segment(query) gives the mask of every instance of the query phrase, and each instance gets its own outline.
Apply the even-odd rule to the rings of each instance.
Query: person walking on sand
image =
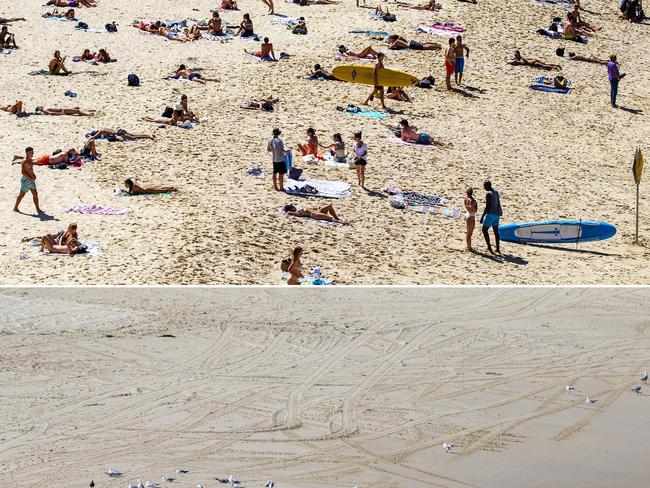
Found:
[[[362,137],[362,132],[356,132],[354,135],[354,163],[358,180],[358,185],[363,188],[365,188],[365,171],[367,163],[367,145],[363,142]]]
[[[384,68],[383,61],[385,57],[384,53],[378,51],[377,56],[377,60],[375,64],[373,72],[374,82],[373,92],[371,93],[363,104],[367,105],[373,100],[375,95],[379,96],[382,108],[387,109],[384,99],[384,86],[379,85],[378,76],[380,70]]]
[[[455,67],[454,71],[455,81],[456,85],[462,85],[462,79],[463,75],[464,67],[465,56],[469,57],[470,50],[462,41],[462,36],[458,35],[456,38],[455,49]]]
[[[482,224],[482,230],[488,249],[491,254],[495,253],[492,249],[488,232],[490,227],[493,229],[495,236],[495,250],[497,254],[500,254],[499,220],[502,215],[502,210],[499,193],[493,188],[490,181],[486,180],[484,183],[484,188],[486,191],[486,205],[480,220]]]
[[[276,191],[284,191],[284,176],[287,172],[285,158],[290,151],[286,150],[285,149],[283,141],[279,137],[281,133],[280,129],[274,128],[272,132],[272,137],[268,142],[267,147],[267,151],[272,153],[273,169],[273,186]]]
[[[274,5],[273,0],[262,0],[263,3],[268,7],[269,11],[268,10],[268,15],[275,15],[274,9]]]
[[[472,243],[471,244],[473,232],[475,228],[475,217],[478,207],[477,202],[473,196],[473,188],[468,188],[466,192],[466,196],[464,200],[464,204],[466,209],[466,213],[465,217],[466,223],[466,243],[468,252],[473,252]]]
[[[450,37],[449,42],[449,46],[446,51],[445,58],[446,80],[447,91],[452,89],[451,82],[451,76],[455,71],[455,62],[456,58],[455,49],[455,39]]]
[[[617,61],[617,55],[611,55],[610,60],[607,65],[608,73],[608,77],[610,84],[610,102],[612,107],[618,108],[617,103],[618,87],[619,81],[626,75],[620,73]]]
[[[36,176],[34,172],[34,162],[33,158],[34,152],[32,147],[27,147],[25,150],[25,157],[15,156],[12,164],[21,164],[21,169],[20,190],[13,209],[14,212],[20,212],[19,206],[26,193],[29,191],[32,193],[33,201],[38,215],[43,213],[39,205],[39,200],[36,185]]]

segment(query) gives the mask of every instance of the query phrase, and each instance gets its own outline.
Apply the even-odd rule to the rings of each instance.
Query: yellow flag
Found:
[[[640,185],[641,178],[643,171],[644,161],[642,153],[640,148],[636,148],[633,165],[633,172],[636,185]]]

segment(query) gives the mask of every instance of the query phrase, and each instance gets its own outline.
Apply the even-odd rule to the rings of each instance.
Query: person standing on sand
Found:
[[[618,87],[619,82],[625,75],[620,73],[619,68],[617,62],[617,55],[611,55],[610,60],[607,65],[608,73],[608,77],[610,84],[610,102],[612,107],[618,108],[616,101],[617,101]]]
[[[35,207],[38,214],[42,214],[43,213],[39,206],[39,199],[35,181],[36,177],[34,171],[34,162],[33,157],[34,153],[32,147],[27,147],[25,150],[25,157],[15,156],[11,165],[21,163],[21,170],[20,191],[15,203],[13,210],[15,212],[19,212],[19,205],[27,192],[31,191]]]
[[[268,7],[269,11],[268,10],[268,15],[275,15],[274,8],[273,0],[262,0],[263,3]]]
[[[497,254],[500,254],[499,220],[502,215],[502,211],[499,194],[492,186],[491,181],[487,180],[484,183],[484,188],[487,192],[486,197],[486,205],[480,221],[483,225],[482,230],[488,249],[491,254],[494,254],[491,245],[488,231],[490,227],[493,229],[495,236],[495,250]]]
[[[466,196],[464,200],[464,204],[466,209],[466,213],[465,217],[466,223],[466,243],[468,252],[473,252],[472,244],[471,244],[473,232],[475,228],[475,217],[478,207],[477,202],[473,196],[473,188],[468,188],[466,192]]]
[[[356,132],[354,135],[354,144],[353,148],[354,152],[354,163],[358,179],[358,184],[360,187],[365,188],[365,171],[367,163],[367,145],[363,142],[362,137],[362,132]]]
[[[272,137],[268,142],[267,147],[267,151],[272,153],[273,169],[273,186],[276,191],[284,191],[284,176],[286,173],[286,167],[285,158],[289,151],[285,149],[283,141],[278,137],[281,133],[280,129],[274,128],[272,132]],[[279,188],[278,185],[278,178],[279,180]]]
[[[382,108],[387,109],[384,99],[384,86],[379,85],[378,76],[380,70],[384,68],[383,61],[385,57],[384,53],[378,51],[377,55],[377,60],[375,64],[373,72],[374,82],[373,92],[369,96],[363,104],[368,105],[371,100],[373,100],[376,94],[379,96]]]
[[[462,36],[458,35],[456,38],[455,49],[455,67],[454,72],[456,85],[462,85],[462,80],[464,68],[465,55],[469,57],[470,50],[462,41]]]
[[[447,90],[452,90],[451,81],[451,76],[455,71],[455,61],[456,57],[455,50],[455,39],[450,37],[449,42],[449,46],[446,52],[445,57],[446,81]]]

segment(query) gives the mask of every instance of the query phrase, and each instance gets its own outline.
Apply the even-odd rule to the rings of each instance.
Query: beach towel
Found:
[[[69,19],[61,17],[57,17],[52,15],[48,13],[46,13],[42,15],[42,19],[43,18],[57,22],[61,23],[78,22],[81,20],[79,19]]]
[[[281,18],[276,18],[271,20],[270,23],[272,25],[277,25],[288,26],[292,24],[297,24],[299,21],[299,17],[279,17]]]
[[[201,38],[204,39],[211,41],[226,42],[231,40],[235,37],[229,34],[224,34],[219,36],[211,34],[204,33]]]
[[[588,39],[584,37],[578,35],[572,38],[568,38],[564,37],[561,31],[558,32],[543,28],[541,28],[536,31],[539,35],[543,35],[555,39],[567,40],[584,44],[588,44]]]
[[[314,276],[309,275],[299,279],[300,286],[317,286],[334,285],[334,280],[324,278],[320,275]],[[281,279],[285,285],[290,276],[288,272],[282,272]]]
[[[252,165],[247,168],[247,173],[249,176],[258,177],[262,177],[266,176],[266,174],[263,170],[260,165]]]
[[[280,60],[278,59],[273,59],[269,57],[262,58],[250,53],[245,51],[245,54],[259,62],[277,62]]]
[[[407,208],[412,211],[420,213],[439,215],[449,218],[454,218],[456,219],[461,217],[461,209],[452,209],[448,207],[431,206],[424,204],[416,204],[414,205],[409,205]]]
[[[0,54],[8,55],[12,54],[13,51],[10,49],[1,49],[0,52]]]
[[[78,204],[70,208],[65,212],[74,212],[84,214],[109,215],[126,215],[128,212],[125,210],[116,208],[104,207],[93,204],[87,205],[82,204]]]
[[[382,31],[360,30],[352,30],[354,31],[349,31],[349,34],[359,34],[363,35],[380,36],[385,37],[390,35],[389,32]]]
[[[300,180],[296,180],[288,179],[284,190],[288,194],[303,196],[313,196],[327,198],[344,198],[351,195],[349,183],[341,181],[304,179]]]
[[[532,90],[543,92],[547,92],[563,94],[567,94],[571,93],[572,90],[569,88],[564,89],[562,88],[557,88],[553,86],[543,85],[531,85],[528,87]]]
[[[91,33],[104,33],[109,32],[105,29],[97,28],[87,28],[83,29],[78,27],[75,27],[75,30]]]
[[[419,192],[404,192],[400,194],[407,204],[412,205],[442,206],[444,206],[447,202],[446,198],[436,195],[432,195]]]
[[[436,145],[432,144],[420,144],[413,142],[405,141],[400,138],[394,137],[388,137],[386,141],[392,144],[401,144],[420,148],[427,149],[436,149],[437,147]]]
[[[348,170],[351,169],[349,163],[347,156],[346,158],[346,162],[340,163],[336,161],[334,157],[329,153],[324,154],[324,166],[327,168],[333,168],[344,169]]]
[[[461,27],[454,27],[453,25],[439,24],[435,24],[432,26],[419,26],[415,29],[416,33],[425,33],[433,35],[451,38],[465,32],[465,29]]]
[[[340,223],[327,221],[323,220],[313,219],[309,217],[302,217],[298,216],[290,215],[284,211],[282,207],[278,209],[279,213],[286,217],[291,219],[295,219],[310,222],[320,224],[327,225],[331,227],[341,227],[344,225]]]
[[[359,116],[374,119],[382,119],[390,117],[385,113],[368,110],[364,110],[360,108],[350,104],[347,108],[341,107],[337,107],[337,110],[345,113]]]
[[[60,76],[54,74],[49,71],[49,69],[39,68],[41,69],[36,69],[29,72],[28,73],[28,74],[33,76],[37,75],[50,76]]]

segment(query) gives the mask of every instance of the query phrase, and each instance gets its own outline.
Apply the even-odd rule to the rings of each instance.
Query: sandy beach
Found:
[[[0,294],[2,348],[0,382],[0,478],[6,486],[63,488],[73,486],[120,487],[172,475],[176,480],[163,486],[222,486],[213,478],[234,475],[248,488],[262,487],[271,478],[279,488],[393,487],[639,487],[647,481],[648,392],[639,375],[650,363],[647,311],[648,291],[627,289],[449,289],[302,290],[297,294],[285,289],[3,289]],[[114,480],[103,473],[110,466],[124,474]],[[442,442],[454,445],[450,454],[441,449]],[[640,382],[641,395],[630,391]],[[190,473],[175,474],[179,467]],[[587,396],[597,401],[586,405]]]
[[[3,195],[0,213],[2,284],[48,284],[91,283],[118,284],[281,284],[280,261],[296,244],[305,247],[305,266],[320,266],[326,276],[342,284],[650,284],[647,238],[650,215],[645,183],[641,185],[641,246],[634,246],[634,186],[631,169],[634,148],[647,143],[650,69],[646,60],[650,27],[619,20],[617,2],[585,1],[583,18],[602,29],[586,45],[551,39],[535,33],[557,16],[565,17],[566,8],[527,1],[480,0],[477,5],[445,0],[437,13],[402,10],[387,3],[399,20],[391,23],[370,19],[371,9],[356,8],[353,2],[305,7],[277,1],[277,13],[306,17],[309,35],[297,37],[267,14],[263,2],[241,1],[241,11],[221,13],[225,23],[238,25],[244,12],[250,12],[257,33],[271,37],[276,53],[287,52],[291,57],[278,63],[259,63],[242,51],[259,48],[259,43],[238,38],[226,43],[204,40],[183,44],[143,34],[130,26],[133,19],[207,18],[215,1],[99,1],[99,7],[77,9],[79,18],[95,29],[116,20],[117,34],[76,31],[74,25],[43,19],[41,2],[6,2],[0,10],[2,17],[24,16],[29,20],[10,25],[21,48],[1,57],[2,104],[21,99],[30,112],[38,105],[99,109],[98,117],[16,117],[1,112],[0,185]],[[617,236],[604,242],[562,248],[503,244],[503,257],[489,258],[479,228],[473,235],[478,254],[464,253],[464,220],[393,209],[380,190],[386,185],[447,197],[451,209],[461,208],[466,187],[473,186],[482,212],[486,177],[500,190],[504,213],[502,223],[563,218],[602,220],[617,226]],[[283,217],[277,209],[288,203],[316,208],[324,199],[301,199],[273,191],[266,143],[273,127],[280,127],[287,147],[305,141],[305,129],[316,127],[321,143],[329,144],[333,133],[340,132],[351,149],[353,132],[361,130],[369,147],[368,193],[357,186],[354,171],[299,163],[310,178],[340,180],[351,183],[351,197],[332,201],[338,213],[354,225],[339,228]],[[344,63],[333,57],[339,43],[357,50],[369,45],[387,52],[386,67],[436,78],[435,89],[407,88],[413,103],[388,101],[389,106],[402,112],[385,120],[394,124],[403,118],[453,147],[431,150],[387,143],[390,132],[377,121],[336,111],[336,105],[362,104],[369,87],[334,81],[311,81],[303,78],[316,62],[329,70]],[[102,160],[64,171],[37,166],[36,175],[45,218],[35,218],[29,194],[21,204],[24,215],[11,212],[19,187],[20,168],[9,163],[30,144],[38,155],[81,145],[88,130],[121,127],[133,132],[154,134],[157,140],[126,143],[98,142]],[[362,29],[389,31],[420,41],[446,42],[446,38],[414,33],[416,26],[449,21],[465,28],[464,38],[472,53],[467,57],[463,92],[446,92],[442,52],[387,51],[385,42],[347,31]],[[80,238],[103,244],[98,257],[41,257],[20,238],[55,232],[73,221],[78,223]],[[525,56],[559,64],[575,89],[568,95],[529,91],[532,78],[553,73],[505,64],[517,48]],[[55,48],[70,57],[104,47],[118,62],[99,66],[67,61],[72,77],[27,76],[29,71],[46,66]],[[619,109],[610,108],[606,67],[556,57],[555,50],[561,45],[580,54],[606,58],[615,52],[627,77],[620,82]],[[187,94],[191,108],[209,120],[192,129],[164,128],[139,120],[178,103],[181,94]],[[128,176],[140,182],[175,185],[182,190],[172,196],[119,198],[113,192]],[[164,79],[182,62],[222,81],[205,85]],[[128,211],[124,216],[81,215],[65,211],[78,204],[107,206]],[[249,99],[271,95],[281,98],[276,111],[269,113],[239,109]],[[262,179],[246,175],[247,167],[259,163],[268,175]],[[138,73],[142,87],[126,87],[127,74]],[[79,94],[74,100],[63,95],[68,89]]]

